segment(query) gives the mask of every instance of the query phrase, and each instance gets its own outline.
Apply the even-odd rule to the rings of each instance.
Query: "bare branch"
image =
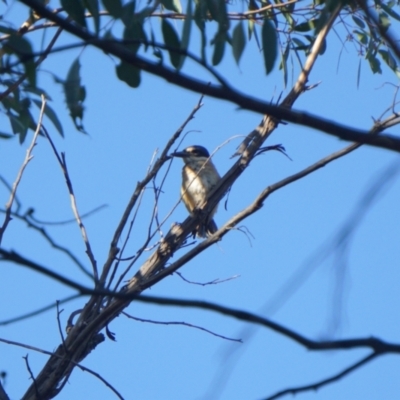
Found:
[[[63,331],[61,326],[60,315],[63,311],[62,309],[60,312],[59,307],[59,302],[57,299],[56,303],[57,317],[57,323],[61,340],[65,350],[67,353],[67,350],[65,346],[65,341]]]
[[[133,319],[140,322],[145,322],[154,324],[165,325],[180,325],[201,330],[208,333],[212,335],[226,340],[231,341],[242,343],[242,339],[237,339],[231,338],[218,334],[200,326],[191,324],[186,322],[164,321],[158,321],[146,319],[139,318],[131,315],[125,312],[123,312],[124,315],[131,319]]]
[[[374,352],[335,375],[329,378],[325,379],[313,384],[299,387],[295,387],[283,390],[269,397],[265,398],[265,400],[274,400],[284,396],[288,394],[296,395],[298,393],[309,391],[315,391],[320,388],[331,383],[339,380],[355,370],[366,364],[382,354]]]
[[[82,237],[86,247],[86,252],[91,263],[93,271],[93,276],[96,283],[98,279],[97,263],[93,254],[86,230],[86,229],[81,218],[77,207],[76,198],[73,190],[72,183],[68,172],[65,155],[62,151],[61,156],[60,157],[52,140],[47,130],[43,127],[45,135],[48,140],[59,163],[65,178],[67,186],[70,196],[71,203],[71,207],[75,216],[77,222],[81,232]]]
[[[27,369],[31,378],[33,381],[36,390],[36,394],[40,399],[40,394],[37,385],[36,380],[30,367],[28,360],[28,354],[24,357],[23,357],[25,361]]]
[[[31,212],[27,212],[26,216],[31,219],[36,223],[43,225],[49,225],[47,226],[54,225],[58,226],[60,225],[64,225],[77,222],[74,218],[72,218],[67,220],[59,221],[42,221],[35,217],[33,211]],[[81,215],[81,218],[84,219],[97,212],[104,208],[108,206],[105,204],[102,205],[98,206],[91,210]]]
[[[79,368],[83,371],[88,372],[99,379],[100,380],[109,388],[112,390],[119,399],[124,400],[124,398],[113,385],[112,385],[104,378],[98,373],[87,367],[80,365],[82,364],[77,364],[78,369]]]
[[[175,274],[176,274],[184,281],[188,283],[196,285],[205,286],[210,285],[223,283],[237,278],[241,276],[239,275],[234,275],[231,277],[224,279],[220,280],[222,279],[217,278],[211,281],[207,282],[204,283],[191,281],[185,278],[180,272],[176,271]]]
[[[376,353],[389,353],[400,354],[400,344],[386,342],[378,338],[373,337],[365,338],[348,339],[327,341],[317,341],[309,339],[292,330],[287,328],[268,319],[247,311],[232,308],[205,301],[176,299],[159,297],[155,296],[142,295],[135,298],[136,301],[167,306],[188,307],[211,311],[243,321],[265,327],[290,339],[310,350],[319,351],[344,350],[358,348],[370,348]]]

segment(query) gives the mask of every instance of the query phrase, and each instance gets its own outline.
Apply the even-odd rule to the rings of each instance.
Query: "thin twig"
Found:
[[[369,348],[378,353],[387,353],[400,354],[400,343],[390,343],[375,337],[359,338],[335,340],[319,341],[310,339],[300,334],[295,331],[262,316],[243,310],[224,306],[211,302],[195,300],[186,300],[175,298],[167,298],[155,296],[141,295],[134,300],[136,301],[164,306],[173,306],[212,311],[225,316],[229,316],[235,319],[267,328],[293,341],[309,350],[316,351],[321,351],[344,350],[359,348]]]
[[[36,143],[37,138],[42,127],[42,121],[46,104],[46,99],[42,94],[42,105],[39,116],[38,124],[31,143],[28,149],[27,148],[26,156],[21,166],[11,190],[10,197],[5,207],[5,218],[3,224],[0,228],[0,244],[1,246],[2,239],[9,222],[11,221],[11,211],[12,207],[16,194],[18,186],[22,178],[25,169],[29,162],[33,157],[32,152],[34,147]]]
[[[36,391],[38,398],[40,398],[39,391],[38,389],[36,380],[30,367],[28,360],[28,353],[27,355],[22,358],[25,360],[25,363],[30,376],[33,381]]]
[[[93,280],[93,276],[91,272],[86,269],[86,268],[72,252],[71,250],[64,246],[58,244],[43,227],[38,226],[31,221],[30,220],[31,214],[26,213],[25,215],[19,215],[18,213],[12,212],[11,217],[20,219],[26,223],[28,227],[33,229],[40,233],[50,245],[50,246],[59,251],[67,255],[77,266],[83,273]],[[5,210],[0,210],[0,212],[5,212]],[[75,222],[75,218],[73,221]]]
[[[158,321],[146,319],[144,319],[137,317],[131,315],[125,312],[123,312],[124,315],[131,319],[133,319],[140,322],[145,322],[154,324],[165,325],[180,325],[201,330],[208,333],[212,335],[226,340],[231,341],[242,343],[242,339],[236,339],[227,337],[216,333],[200,326],[191,324],[186,322],[166,321]]]
[[[31,312],[22,315],[17,317],[15,317],[5,320],[0,321],[0,326],[4,326],[13,323],[21,321],[35,316],[43,313],[55,307],[54,302],[51,303],[51,304]],[[76,295],[69,296],[59,301],[58,300],[58,304],[62,304],[72,300],[74,300],[82,296],[79,294],[74,294]]]
[[[4,177],[0,175],[0,180],[9,191],[11,194],[12,190],[12,185],[10,185]],[[21,203],[19,200],[17,195],[15,195],[14,199],[13,204],[15,204],[16,212],[20,212],[19,211],[21,208]],[[3,210],[5,211],[1,210],[5,213],[7,211]]]
[[[61,221],[42,221],[35,217],[33,213],[29,213],[26,215],[36,223],[43,225],[53,226],[57,226],[64,225],[76,222],[75,218],[73,218]],[[102,205],[98,206],[91,210],[81,215],[81,218],[84,219],[97,212],[104,208],[108,206],[105,204]]]
[[[109,388],[112,390],[119,399],[124,400],[124,398],[113,385],[112,385],[104,378],[98,373],[89,368],[84,366],[80,364],[75,364],[78,366],[77,367],[86,372],[88,372],[99,379],[101,381]]]
[[[67,166],[66,161],[65,153],[61,152],[61,156],[59,155],[57,150],[47,130],[43,127],[45,135],[49,142],[58,161],[64,175],[70,196],[71,203],[71,207],[81,232],[82,237],[85,244],[87,254],[92,266],[94,280],[97,282],[98,280],[98,276],[97,263],[91,248],[90,242],[87,234],[86,229],[81,218],[77,207],[76,198],[73,189]]]
[[[191,281],[185,278],[182,273],[181,273],[177,271],[174,273],[176,274],[184,281],[188,283],[201,286],[205,286],[223,283],[228,281],[233,280],[241,276],[239,275],[234,275],[231,277],[224,279],[220,280],[222,279],[217,278],[211,281],[203,283],[201,282],[197,282]]]
[[[65,351],[67,354],[68,350],[67,347],[65,345],[65,341],[62,328],[61,326],[60,315],[63,311],[62,309],[60,312],[59,307],[59,302],[57,299],[56,303],[57,319],[57,321],[59,332],[62,342]]]
[[[344,370],[333,376],[310,385],[295,387],[286,389],[264,399],[267,400],[274,400],[289,394],[295,395],[302,392],[311,391],[315,391],[320,388],[326,385],[339,380],[345,376],[376,358],[382,354],[374,352],[359,361],[344,369]]]

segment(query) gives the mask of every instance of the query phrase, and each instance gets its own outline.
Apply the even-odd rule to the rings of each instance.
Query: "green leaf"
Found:
[[[105,8],[109,13],[112,16],[117,19],[121,18],[123,13],[123,9],[121,0],[102,0],[102,2]]]
[[[285,52],[281,52],[281,63],[280,67],[281,67],[283,71],[284,83],[284,84],[285,89],[287,85],[288,71],[287,66],[287,62],[289,54],[290,46],[290,42],[288,42],[284,51]]]
[[[21,101],[21,109],[18,116],[16,116],[12,113],[8,113],[9,120],[14,134],[19,134],[19,140],[21,144],[25,141],[28,129],[30,128],[34,130],[36,126],[32,116],[31,115],[28,108],[30,102],[24,103],[23,105]]]
[[[100,30],[100,22],[99,7],[98,0],[84,0],[85,5],[87,9],[88,9],[94,20],[95,29],[96,35],[98,35]]]
[[[380,65],[380,61],[372,54],[370,54],[367,56],[368,62],[369,60],[370,67],[372,71],[374,74],[377,73],[381,74],[382,73]]]
[[[212,59],[212,64],[215,66],[219,64],[223,58],[226,40],[226,36],[225,32],[219,33],[218,32],[212,42],[214,45],[214,51]]]
[[[81,85],[80,68],[79,58],[77,58],[72,64],[68,72],[67,77],[63,84],[65,96],[67,106],[70,112],[70,115],[77,129],[82,132],[85,133],[82,123],[83,117],[83,110],[84,112],[83,102],[86,96],[86,92],[84,86]]]
[[[264,59],[265,67],[268,75],[273,69],[277,56],[277,37],[275,29],[272,23],[269,19],[265,19],[262,28],[262,43]]]
[[[368,37],[366,33],[355,30],[353,33],[355,33],[358,39],[363,45],[367,45],[368,43]]]
[[[8,115],[13,133],[16,135],[17,134],[24,135],[23,139],[25,138],[27,130],[27,128],[19,119],[19,118],[14,115],[10,113]]]
[[[217,2],[213,0],[205,0],[205,2],[207,6],[207,8],[213,20],[218,21],[219,19],[219,12]]]
[[[194,17],[195,22],[199,29],[201,33],[201,52],[202,58],[205,63],[206,59],[206,51],[205,51],[207,43],[206,35],[205,30],[205,22],[207,17],[207,13],[206,4],[204,1],[198,1],[195,8]]]
[[[359,63],[357,74],[357,90],[359,87],[361,75],[361,60],[360,58]]]
[[[252,19],[248,19],[248,38],[250,42],[252,34],[254,31],[254,25],[255,27],[254,20]]]
[[[0,138],[5,139],[9,139],[13,137],[13,135],[6,133],[0,132]]]
[[[379,18],[379,23],[382,27],[384,31],[387,31],[391,24],[391,22],[387,14],[383,12],[380,12],[379,15],[378,20]]]
[[[316,21],[317,20],[313,19],[312,20],[302,23],[299,24],[294,27],[294,30],[300,32],[307,32],[314,29],[316,26]]]
[[[130,25],[125,28],[123,36],[124,39],[131,42],[125,45],[136,54],[138,50],[142,43],[146,42],[147,40],[141,21],[135,20]]]
[[[141,81],[140,74],[140,69],[137,68],[125,62],[121,62],[121,64],[116,67],[116,71],[118,78],[126,83],[130,86],[134,88],[136,88],[140,85]]]
[[[185,53],[187,50],[189,45],[191,28],[192,22],[192,0],[187,0],[186,17],[184,21],[182,32],[181,48]],[[180,58],[180,60],[179,65],[177,69],[180,70],[182,67],[184,63],[186,57],[183,53]]]
[[[177,70],[180,64],[181,55],[178,51],[180,50],[180,42],[177,34],[171,23],[167,19],[163,18],[162,21],[162,31],[164,42],[168,48],[171,63]]]
[[[321,45],[321,47],[319,51],[319,55],[323,55],[325,53],[327,46],[326,39],[324,39]]]
[[[44,113],[49,119],[53,124],[62,137],[64,137],[63,127],[62,126],[54,110],[47,103],[45,108]],[[42,104],[41,100],[33,99],[34,104],[41,110]]]
[[[164,59],[162,51],[157,47],[153,46],[153,55],[158,58],[159,58],[160,62],[160,64],[162,64]],[[151,37],[151,43],[153,43],[156,41],[154,33],[152,29],[151,29],[150,33]]]
[[[316,35],[325,27],[328,22],[328,21],[331,16],[331,12],[330,7],[329,2],[327,5],[322,11],[319,18],[315,20],[315,30],[314,34]]]
[[[362,29],[366,28],[365,27],[365,23],[359,18],[353,15],[352,14],[352,18],[355,23]]]
[[[161,3],[166,9],[174,11],[178,13],[182,13],[182,8],[181,4],[179,0],[161,0]]]
[[[69,16],[72,19],[80,25],[86,28],[85,8],[81,0],[60,0],[62,6]]]
[[[6,52],[15,54],[20,60],[24,64],[25,73],[29,82],[32,87],[36,87],[36,67],[34,61],[31,43],[26,39],[17,34],[11,34],[7,41],[5,42],[4,47]]]
[[[239,22],[235,27],[233,31],[232,42],[232,48],[234,57],[237,64],[239,64],[240,59],[243,53],[246,43],[246,39],[244,31],[243,22]]]
[[[33,87],[29,85],[24,85],[23,88],[24,91],[32,93],[36,95],[41,96],[42,94],[45,95],[46,99],[51,101],[52,99],[45,90],[39,87]]]
[[[135,14],[134,16],[135,10],[135,0],[133,0],[123,5],[121,19],[125,26],[128,27],[135,21]]]
[[[305,44],[304,42],[297,38],[293,37],[292,40],[296,45],[298,47],[292,47],[296,50],[305,50],[309,49],[310,45],[309,44]]]
[[[395,19],[399,21],[400,21],[400,15],[393,11],[392,7],[390,7],[382,2],[380,4],[381,7],[384,11]]]
[[[395,72],[397,76],[399,75],[400,71],[397,64],[396,60],[393,56],[391,52],[388,50],[378,50],[378,52],[387,65]]]

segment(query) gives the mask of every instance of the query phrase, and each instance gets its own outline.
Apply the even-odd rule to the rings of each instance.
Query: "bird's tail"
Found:
[[[218,229],[218,228],[213,218],[210,221],[206,221],[197,227],[195,232],[197,237],[202,238],[206,238],[210,236],[215,233]]]

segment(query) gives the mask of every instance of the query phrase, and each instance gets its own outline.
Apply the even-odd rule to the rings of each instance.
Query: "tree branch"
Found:
[[[295,395],[302,392],[309,391],[315,391],[320,388],[331,383],[339,380],[345,376],[376,358],[382,354],[374,352],[373,353],[364,358],[347,368],[335,375],[329,378],[320,381],[310,385],[295,387],[283,390],[269,397],[265,398],[265,400],[274,400],[281,397],[285,396],[286,394],[290,394]]]

